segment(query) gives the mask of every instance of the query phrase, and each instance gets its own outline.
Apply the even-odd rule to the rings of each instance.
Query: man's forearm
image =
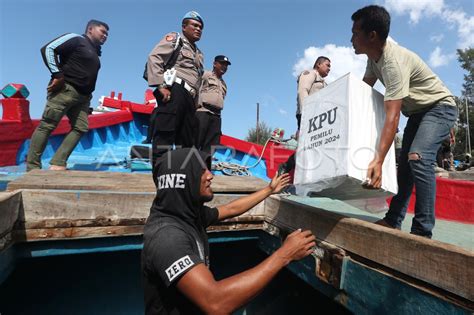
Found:
[[[281,252],[281,248],[274,253],[257,266],[248,270],[228,278],[219,281],[215,281],[211,273],[204,264],[197,265],[189,272],[184,275],[177,285],[178,289],[202,309],[205,313],[212,314],[229,314],[247,303],[261,291],[275,276],[280,270],[292,261]]]
[[[219,220],[221,220],[233,217],[240,215],[244,213],[255,206],[266,198],[272,194],[272,190],[270,186],[266,186],[266,187],[254,193],[237,199],[223,206],[219,207]]]
[[[231,277],[222,280],[217,283],[218,292],[221,293],[219,298],[220,302],[220,308],[225,310],[231,312],[244,305],[261,292],[282,268],[286,267],[291,261],[283,258],[279,255],[278,251],[253,268]]]
[[[228,314],[247,303],[261,291],[275,276],[278,272],[292,261],[299,260],[311,254],[314,250],[316,243],[316,237],[309,231],[302,231],[299,229],[289,234],[281,247],[276,250],[271,256],[255,267],[231,277],[218,281],[217,282],[208,268],[202,263],[197,265],[183,275],[177,284],[177,288],[193,302],[201,308],[205,313],[212,314]]]

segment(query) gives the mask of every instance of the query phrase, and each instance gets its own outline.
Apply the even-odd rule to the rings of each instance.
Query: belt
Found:
[[[175,80],[176,83],[182,86],[194,97],[195,95],[195,89],[190,86],[186,81],[178,77],[176,77]]]

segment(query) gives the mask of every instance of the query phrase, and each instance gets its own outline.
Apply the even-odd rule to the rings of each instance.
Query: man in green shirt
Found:
[[[414,53],[392,42],[387,40],[390,27],[390,16],[384,7],[370,5],[355,12],[352,16],[353,23],[351,40],[356,54],[366,54],[368,58],[366,71],[363,80],[372,87],[379,79],[385,87],[384,105],[386,116],[375,157],[368,165],[367,178],[367,188],[377,189],[381,187],[382,173],[382,165],[395,136],[399,122],[400,112],[409,117],[404,132],[397,177],[399,189],[397,195],[392,199],[389,210],[384,219],[377,222],[382,225],[400,229],[413,188],[416,188],[415,216],[412,223],[411,233],[431,238],[435,220],[436,179],[435,175],[436,153],[442,142],[448,135],[457,117],[457,108],[452,94],[426,64]]]

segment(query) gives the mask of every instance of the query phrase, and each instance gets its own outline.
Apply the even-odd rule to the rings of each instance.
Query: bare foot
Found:
[[[66,167],[64,166],[50,165],[49,170],[56,171],[65,171],[66,169]]]

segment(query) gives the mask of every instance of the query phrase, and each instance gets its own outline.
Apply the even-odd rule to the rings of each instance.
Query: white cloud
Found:
[[[280,107],[279,112],[280,114],[285,116],[289,113],[287,111],[281,108]]]
[[[419,0],[415,1],[411,0],[385,0],[385,7],[390,11],[392,11],[398,14],[403,14],[408,13],[410,16],[410,23],[417,24],[422,16],[432,16],[441,14],[441,12],[444,6],[444,0]]]
[[[296,77],[304,70],[312,69],[314,63],[318,56],[327,56],[331,61],[331,70],[327,78],[327,82],[331,82],[344,75],[349,72],[351,72],[362,79],[365,72],[365,70],[367,59],[365,55],[355,55],[353,48],[344,46],[337,46],[333,44],[328,44],[323,47],[316,47],[312,46],[305,49],[303,57],[297,60],[293,67],[293,75]]]
[[[435,49],[430,55],[429,60],[429,64],[434,68],[447,65],[451,60],[455,58],[455,54],[443,54],[440,47],[439,46],[435,48]]]
[[[444,38],[444,34],[438,34],[436,35],[432,35],[430,38],[431,41],[436,43],[440,43],[443,39]]]
[[[437,17],[444,21],[448,25],[456,28],[459,40],[458,43],[459,48],[463,49],[474,46],[474,16],[470,16],[465,12],[459,9],[453,9],[449,6],[445,4],[443,0],[419,0],[415,1],[411,0],[385,0],[384,6],[390,11],[400,15],[409,14],[410,18],[410,22],[414,24],[418,23],[421,18],[432,18]]]
[[[333,44],[329,44],[322,47],[310,47],[305,49],[303,57],[297,60],[297,61],[293,67],[293,75],[296,77],[304,70],[312,69],[315,61],[319,56],[327,56],[331,61],[331,71],[325,81],[329,83],[350,72],[362,80],[365,71],[367,60],[366,55],[355,55],[353,48],[344,46],[336,46]],[[383,94],[385,93],[385,88],[378,79],[373,88]],[[397,43],[391,36],[386,39]]]
[[[457,31],[459,39],[459,47],[463,49],[474,46],[474,16],[469,16],[464,12],[460,10],[454,10],[446,9],[443,13],[442,17],[449,25],[453,25],[457,27]]]

